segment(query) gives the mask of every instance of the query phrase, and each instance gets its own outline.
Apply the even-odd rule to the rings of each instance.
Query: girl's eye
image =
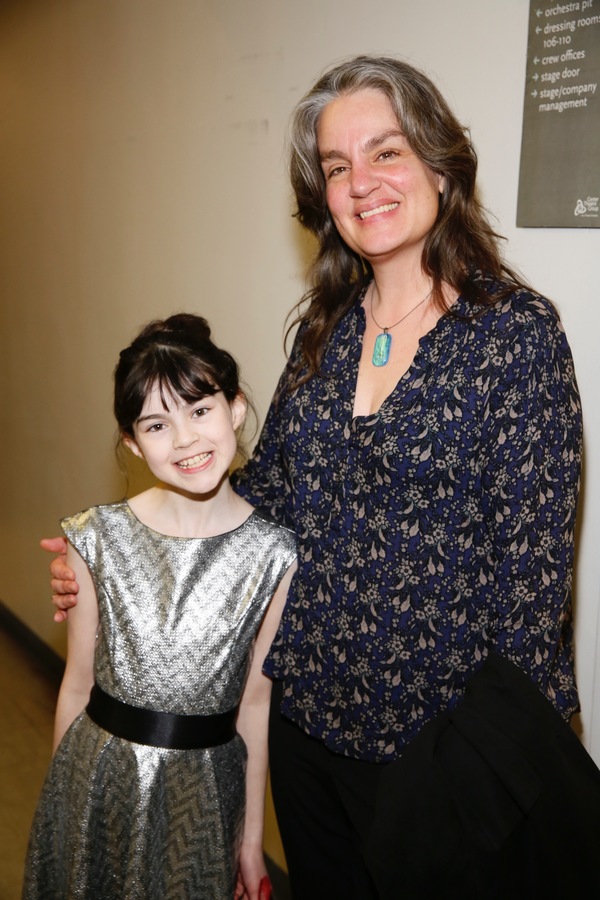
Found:
[[[195,417],[202,417],[208,413],[209,409],[205,407],[201,407],[194,410],[193,415]]]
[[[154,423],[149,426],[148,431],[149,433],[162,431],[165,427],[164,423]]]

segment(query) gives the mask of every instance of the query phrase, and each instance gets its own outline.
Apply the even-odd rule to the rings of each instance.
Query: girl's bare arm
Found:
[[[237,728],[246,743],[248,754],[246,785],[246,811],[244,831],[240,860],[240,877],[236,897],[243,897],[252,900],[262,900],[260,889],[261,881],[267,876],[263,853],[264,808],[268,761],[268,727],[271,681],[262,671],[264,660],[275,637],[288,592],[291,579],[296,567],[295,563],[282,579],[272,599],[256,639],[253,659],[239,710]]]

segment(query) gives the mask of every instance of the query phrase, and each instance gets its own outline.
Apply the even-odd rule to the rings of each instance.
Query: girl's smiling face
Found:
[[[378,89],[364,89],[339,96],[322,110],[317,129],[317,140],[326,186],[327,205],[340,235],[350,248],[374,265],[401,254],[415,254],[420,258],[427,235],[435,222],[439,207],[439,197],[444,185],[443,176],[436,174],[417,157],[404,136],[388,98]]]
[[[240,393],[230,405],[222,392],[206,396],[194,402],[188,402],[170,394],[162,394],[156,384],[146,397],[141,413],[134,425],[134,437],[124,435],[123,440],[136,456],[144,459],[155,477],[163,484],[194,494],[214,494],[227,478],[237,450],[236,430],[242,425],[246,411],[246,401]]]

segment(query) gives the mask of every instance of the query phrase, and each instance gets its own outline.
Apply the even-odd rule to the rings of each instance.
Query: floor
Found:
[[[0,734],[0,899],[5,900],[17,900],[20,896],[23,865],[29,830],[38,795],[50,760],[54,712],[58,684],[48,677],[47,669],[11,634],[0,628],[0,720],[2,727]]]
[[[55,702],[59,683],[57,677],[49,674],[48,665],[37,659],[35,653],[8,629],[4,628],[0,620],[0,722],[4,723],[0,735],[0,900],[20,900],[22,874],[29,830],[38,796],[50,760]],[[274,900],[290,900],[289,887],[285,873],[267,859],[274,888]]]

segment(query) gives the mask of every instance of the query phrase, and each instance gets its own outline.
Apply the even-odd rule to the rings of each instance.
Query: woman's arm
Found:
[[[516,336],[491,393],[484,436],[482,466],[484,473],[483,513],[489,538],[491,556],[481,559],[481,577],[492,587],[493,613],[489,637],[496,649],[524,669],[566,717],[576,705],[572,653],[571,592],[574,532],[581,459],[581,410],[569,346],[553,311],[528,322]]]
[[[295,563],[287,572],[280,583],[272,599],[256,639],[253,658],[238,715],[237,728],[246,743],[248,754],[246,781],[246,809],[243,838],[240,859],[240,870],[236,897],[246,897],[250,900],[262,900],[260,890],[261,880],[267,876],[263,854],[264,807],[268,761],[268,743],[267,739],[271,681],[262,671],[264,660],[275,637],[293,574],[296,567]]]
[[[290,516],[291,503],[286,502],[286,479],[285,464],[281,452],[281,435],[286,432],[289,424],[285,416],[285,399],[289,392],[290,381],[301,354],[300,343],[301,329],[296,336],[288,362],[280,378],[257,444],[251,457],[245,465],[234,472],[232,476],[232,487],[252,505],[265,511],[277,522],[293,529],[295,525]]]
[[[98,607],[96,593],[89,570],[81,557],[72,546],[68,543],[66,562],[75,575],[79,586],[79,601],[68,617],[68,649],[66,666],[59,694],[55,719],[54,738],[54,752],[71,723],[87,705],[94,680],[94,655],[98,622]]]
[[[242,468],[237,469],[231,476],[232,488],[253,506],[263,510],[275,521],[290,527],[290,523],[286,521],[284,509],[285,503],[285,487],[284,474],[279,445],[279,418],[278,411],[274,402],[269,409],[261,435],[251,457]]]

